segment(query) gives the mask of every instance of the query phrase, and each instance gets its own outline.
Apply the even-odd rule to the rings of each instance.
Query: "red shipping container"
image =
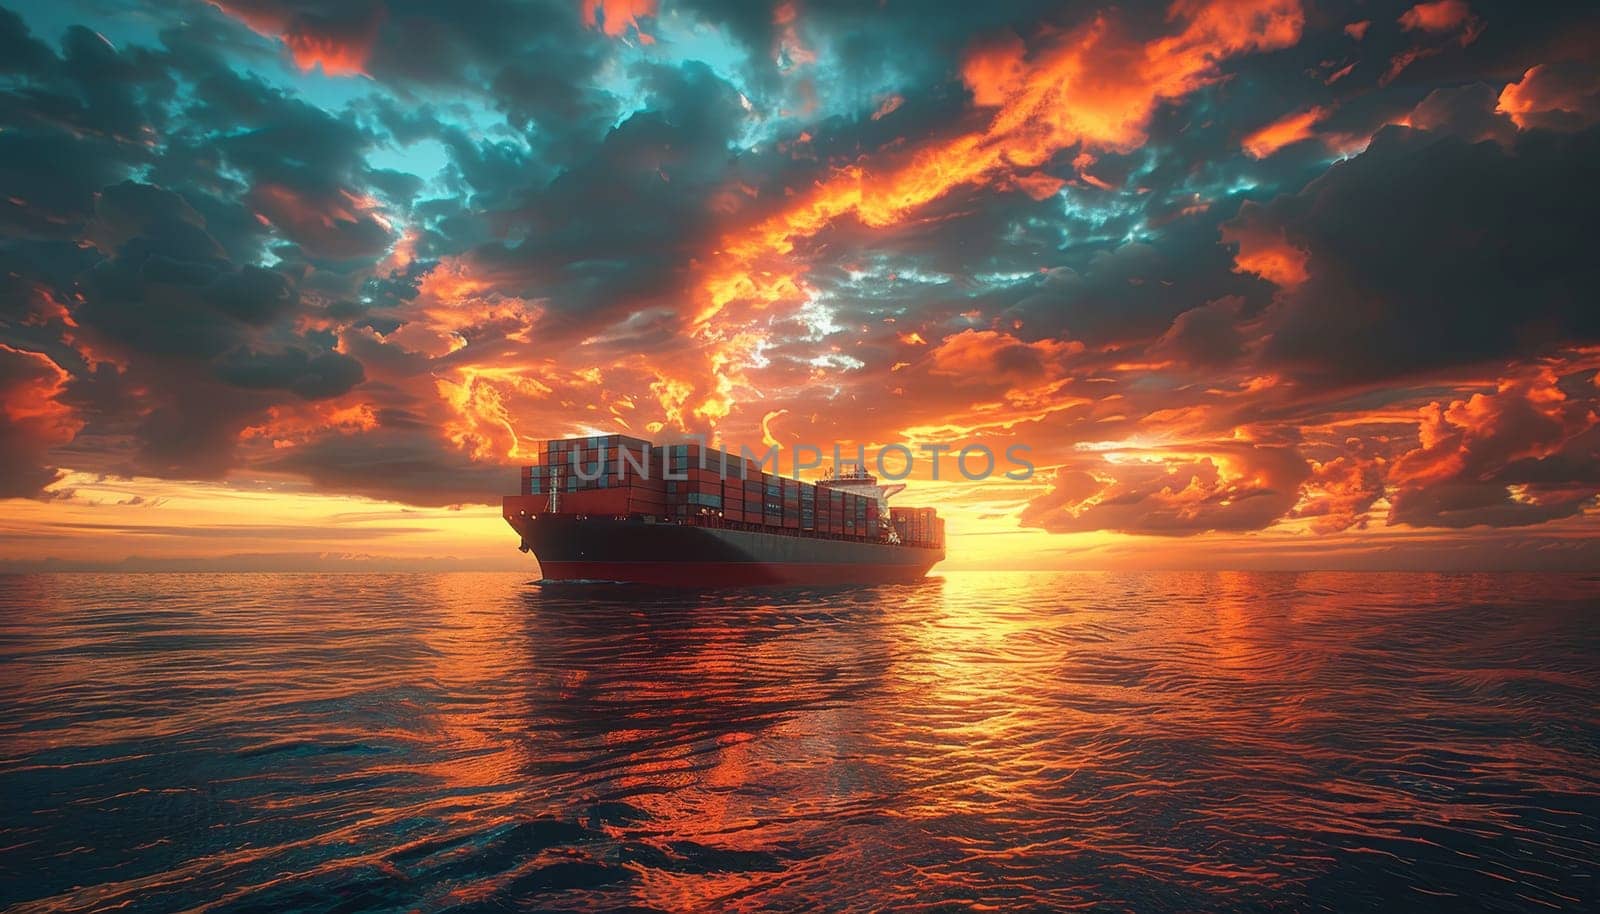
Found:
[[[628,492],[624,489],[592,489],[578,492],[561,493],[559,500],[559,514],[628,514],[629,503]]]

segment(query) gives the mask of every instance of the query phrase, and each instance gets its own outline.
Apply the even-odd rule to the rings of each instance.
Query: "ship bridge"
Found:
[[[875,476],[866,470],[861,464],[852,462],[838,465],[830,469],[825,476],[816,483],[817,487],[848,492],[875,499],[878,504],[881,518],[889,517],[888,499],[906,488],[903,483],[880,484]]]

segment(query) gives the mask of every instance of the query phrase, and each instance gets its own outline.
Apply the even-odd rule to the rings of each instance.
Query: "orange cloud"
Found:
[[[1298,40],[1304,18],[1297,0],[1245,0],[1238,2],[1181,0],[1170,9],[1170,18],[1187,23],[1180,33],[1143,44],[1129,42],[1104,14],[1023,60],[1020,42],[1002,43],[970,60],[964,73],[979,105],[998,108],[986,129],[922,147],[882,170],[856,165],[844,168],[798,197],[794,204],[757,226],[728,238],[717,267],[705,278],[700,323],[740,296],[762,305],[785,296],[786,289],[758,279],[770,259],[792,253],[796,243],[843,216],[852,215],[871,228],[895,225],[910,213],[961,186],[986,183],[1007,172],[1039,168],[1058,151],[1077,145],[1124,152],[1143,143],[1145,126],[1158,103],[1185,95],[1215,79],[1218,61],[1242,53],[1285,47]]]
[[[1030,56],[1016,38],[983,44],[968,57],[963,73],[979,106],[997,108],[985,129],[919,147],[882,168],[854,165],[841,169],[796,198],[790,206],[757,225],[730,236],[702,279],[698,324],[703,324],[736,300],[761,308],[780,301],[797,301],[804,285],[787,259],[799,242],[847,214],[872,227],[891,226],[958,187],[991,182],[1009,173],[1039,168],[1057,152],[1075,145],[1124,152],[1143,143],[1145,126],[1158,103],[1187,94],[1215,79],[1218,61],[1239,54],[1288,46],[1299,39],[1304,16],[1297,0],[1249,0],[1238,2],[1181,0],[1169,9],[1171,20],[1185,23],[1179,33],[1141,44],[1128,39],[1105,14],[1061,36]]]
[[[1398,20],[1404,30],[1415,31],[1434,36],[1452,36],[1463,47],[1472,43],[1481,33],[1483,25],[1463,0],[1437,0],[1432,2],[1418,4],[1405,12]],[[1401,51],[1391,59],[1390,67],[1380,79],[1380,85],[1386,85],[1415,61],[1439,54],[1444,49],[1438,46],[1421,45]]]
[[[46,354],[19,349],[0,343],[0,428],[0,497],[31,496],[60,477],[59,472],[45,463],[49,449],[71,442],[84,425],[71,408],[60,402],[70,376]]]
[[[1436,0],[1415,5],[1405,12],[1398,20],[1403,29],[1408,31],[1417,30],[1434,33],[1450,33],[1475,27],[1476,20],[1467,3],[1462,0]],[[1470,43],[1470,38],[1462,43]]]
[[[780,305],[800,306],[812,292],[794,253],[798,245],[841,218],[850,217],[873,229],[893,226],[959,187],[1008,183],[1036,196],[1048,187],[1034,172],[1063,149],[1128,151],[1144,143],[1146,127],[1158,104],[1184,96],[1218,78],[1218,64],[1229,57],[1290,46],[1299,40],[1305,16],[1298,0],[1177,0],[1167,12],[1177,32],[1142,42],[1128,36],[1111,14],[1101,14],[1077,28],[1053,35],[1031,53],[1015,35],[976,46],[964,62],[963,75],[979,107],[994,109],[983,129],[897,151],[880,163],[857,163],[844,167],[791,198],[788,206],[760,222],[725,236],[720,249],[697,268],[695,338],[708,345],[714,390],[692,412],[703,418],[725,417],[731,409],[729,391],[744,386],[742,371],[755,361],[761,336],[739,328],[755,315],[727,313],[735,305],[756,313]]]
[[[372,405],[361,401],[357,395],[351,395],[336,401],[281,404],[270,408],[261,423],[244,428],[239,435],[241,441],[260,439],[268,440],[274,449],[289,448],[317,438],[330,431],[344,434],[369,431],[378,427],[377,415]]]
[[[297,67],[305,72],[318,67],[328,76],[347,76],[363,74],[386,15],[386,9],[380,5],[369,6],[359,14],[339,22],[317,20],[273,3],[239,2],[235,0],[210,0],[213,6],[264,36],[278,39],[288,48]]]
[[[1369,510],[1384,493],[1384,461],[1380,458],[1370,459],[1348,456],[1342,456],[1323,463],[1315,463],[1305,488],[1305,497],[1294,513],[1295,517],[1312,518],[1311,530],[1319,534],[1337,533],[1354,527],[1365,528]]]
[[[3,378],[5,385],[0,391],[0,411],[10,423],[31,425],[44,433],[43,437],[61,444],[70,439],[82,425],[73,416],[72,411],[56,399],[64,392],[69,375],[44,353],[14,348],[0,342],[0,356],[4,356],[7,369]]]
[[[631,27],[642,41],[647,44],[653,42],[653,38],[641,30],[638,20],[647,16],[654,16],[657,11],[657,0],[582,0],[582,15],[584,24],[590,28],[598,28],[606,35],[613,38],[623,36]]]
[[[1312,128],[1329,114],[1329,110],[1321,106],[1290,114],[1246,136],[1242,143],[1243,150],[1254,159],[1263,159],[1285,146],[1314,137]]]
[[[993,330],[968,329],[946,338],[928,353],[932,373],[960,377],[980,384],[983,380],[1007,379],[1023,381],[1061,375],[1064,358],[1084,351],[1082,342],[1044,339],[1029,343],[1009,334]]]
[[[871,116],[871,119],[875,121],[887,116],[900,108],[904,102],[903,97],[897,94],[890,96],[884,100]]]
[[[1055,195],[1067,183],[1063,179],[1041,172],[1028,173],[1011,177],[1010,183],[1034,200],[1045,200]]]
[[[1507,84],[1499,96],[1497,110],[1508,115],[1519,128],[1578,128],[1600,120],[1600,66],[1584,62],[1568,62],[1537,65],[1527,70],[1520,80]]]
[[[454,416],[445,423],[444,434],[453,444],[469,453],[475,461],[509,461],[521,457],[520,441],[507,400],[505,387],[494,382],[512,380],[504,376],[497,378],[487,377],[471,368],[459,373],[460,381],[439,378],[435,380],[438,395],[453,409]]]
[[[1014,33],[1008,32],[1000,36],[975,43],[968,50],[963,60],[962,71],[963,80],[971,92],[975,103],[981,107],[999,106],[1020,89],[1026,76],[1027,67],[1024,61],[1026,48],[1021,38]]]
[[[1529,375],[1502,380],[1494,394],[1479,393],[1445,406],[1435,401],[1419,411],[1418,446],[1395,460],[1389,481],[1395,488],[1389,522],[1417,526],[1469,527],[1477,525],[1516,526],[1539,523],[1577,513],[1600,493],[1600,483],[1591,472],[1574,474],[1573,467],[1593,467],[1599,423],[1591,401],[1572,398],[1561,386],[1558,373],[1544,366]]]
[[[1103,530],[1161,536],[1186,536],[1211,531],[1263,530],[1287,514],[1299,499],[1302,484],[1310,473],[1307,463],[1293,448],[1229,442],[1199,443],[1193,449],[1132,447],[1105,451],[1098,460],[1066,467],[1058,472],[1049,491],[1029,504],[1020,517],[1022,525],[1061,533]]]
[[[297,66],[304,71],[320,67],[325,74],[346,76],[363,73],[371,48],[370,44],[347,44],[331,36],[291,33],[282,36]]]
[[[1258,217],[1259,208],[1248,202],[1241,210],[1238,218],[1223,225],[1221,231],[1223,242],[1238,245],[1239,250],[1235,257],[1235,272],[1252,273],[1285,289],[1293,288],[1305,282],[1309,277],[1307,265],[1310,254],[1290,243],[1282,229],[1262,226]]]

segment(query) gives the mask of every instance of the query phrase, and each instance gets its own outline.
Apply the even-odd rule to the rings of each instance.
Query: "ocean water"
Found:
[[[1595,910],[1600,896],[1600,576],[1312,574],[952,574],[911,587],[697,594],[530,585],[528,575],[67,575],[0,578],[0,907],[10,911],[932,910]]]

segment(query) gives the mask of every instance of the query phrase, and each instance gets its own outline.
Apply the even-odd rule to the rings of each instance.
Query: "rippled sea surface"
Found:
[[[532,585],[528,575],[67,575],[0,578],[0,906],[12,911],[971,910],[1504,910],[1595,909],[1600,895],[1600,577],[1326,574],[953,574],[910,587],[703,594]]]

